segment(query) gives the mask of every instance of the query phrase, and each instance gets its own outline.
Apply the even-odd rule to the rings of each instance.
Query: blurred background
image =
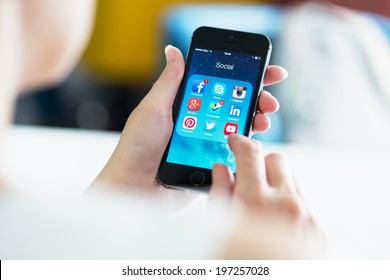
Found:
[[[91,38],[79,64],[61,84],[19,96],[14,122],[31,126],[15,126],[12,130],[5,149],[6,173],[17,192],[41,198],[78,200],[109,158],[118,140],[119,135],[129,114],[149,90],[164,66],[164,48],[168,43],[177,46],[186,55],[192,32],[199,26],[204,25],[268,34],[274,44],[271,63],[283,65],[289,72],[289,78],[278,85],[266,88],[278,98],[281,106],[279,112],[271,115],[272,125],[270,130],[255,137],[271,144],[264,145],[266,152],[277,151],[286,155],[307,193],[314,212],[327,231],[331,247],[353,253],[344,258],[389,258],[390,213],[390,178],[388,174],[390,161],[390,0],[276,1],[192,1],[156,0],[152,1],[100,0]],[[27,28],[36,21],[40,31],[53,31],[42,37],[47,41],[29,39],[36,48],[54,60],[52,46],[45,48],[48,40],[56,47],[72,40],[65,36],[76,33],[85,18],[84,12],[76,4],[88,3],[77,0],[72,5],[70,0],[56,1],[46,0],[39,11],[47,15],[50,5],[59,25],[52,29],[35,17],[26,22]],[[202,197],[193,206],[192,210],[206,209],[206,199]],[[36,0],[21,0],[20,3],[29,4],[28,9],[34,11]],[[34,56],[41,67],[46,66],[43,60]],[[72,22],[71,32],[64,32]],[[35,47],[28,43],[28,51]]]
[[[282,65],[289,70],[290,78],[279,85],[267,88],[280,100],[281,110],[271,116],[272,126],[269,132],[256,136],[265,142],[291,142],[308,144],[365,145],[389,146],[390,140],[390,86],[388,76],[390,72],[390,2],[386,0],[334,0],[329,2],[319,1],[212,1],[179,1],[171,0],[139,1],[118,0],[114,1],[99,0],[93,33],[88,46],[78,66],[64,82],[54,87],[43,89],[21,96],[18,102],[14,122],[20,124],[101,130],[120,131],[130,113],[148,91],[164,66],[164,45],[171,44],[177,46],[186,55],[193,29],[205,25],[267,34],[273,42],[273,55],[270,63]]]

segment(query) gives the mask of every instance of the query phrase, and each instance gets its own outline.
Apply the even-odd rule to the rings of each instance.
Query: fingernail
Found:
[[[259,145],[262,145],[261,141],[255,138],[254,139],[252,135],[252,138],[250,138],[253,142]]]
[[[165,48],[165,50],[166,62],[169,63],[169,61],[173,58],[174,54],[172,51],[173,47],[172,45],[167,45]]]
[[[282,71],[284,79],[286,79],[288,76],[289,75],[287,70],[283,68],[282,67]]]

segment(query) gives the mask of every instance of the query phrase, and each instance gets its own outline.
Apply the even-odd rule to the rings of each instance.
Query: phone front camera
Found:
[[[229,39],[230,37],[230,40],[232,40],[234,39],[234,35],[230,35]]]

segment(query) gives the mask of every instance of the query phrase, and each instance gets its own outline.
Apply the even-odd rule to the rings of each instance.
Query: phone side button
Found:
[[[194,171],[190,176],[190,183],[194,186],[198,186],[202,185],[205,181],[205,174],[203,172],[199,171]]]

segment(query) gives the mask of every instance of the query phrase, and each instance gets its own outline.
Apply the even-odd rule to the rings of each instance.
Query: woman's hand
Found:
[[[95,185],[116,187],[123,190],[138,193],[145,193],[149,195],[157,196],[170,202],[174,200],[185,205],[195,197],[193,193],[172,190],[162,187],[156,179],[159,164],[170,138],[173,129],[172,108],[184,71],[184,60],[179,50],[171,46],[167,46],[165,50],[167,63],[163,72],[152,88],[139,105],[132,113],[128,119],[117,146],[113,154],[104,168],[98,176],[91,188]],[[266,131],[270,125],[269,118],[264,114],[275,112],[278,108],[278,101],[269,93],[263,90],[257,108],[257,113],[254,119],[254,130],[259,131]],[[266,73],[265,85],[277,83],[287,77],[287,71],[278,66],[269,66]]]
[[[275,153],[269,154],[265,156],[261,144],[258,142],[239,135],[230,135],[228,142],[236,158],[236,177],[232,174],[228,167],[222,164],[214,165],[212,174],[213,182],[209,197],[211,204],[216,199],[227,198],[230,210],[239,212],[239,222],[234,231],[230,245],[226,251],[226,258],[273,258],[301,258],[316,257],[323,252],[316,250],[323,245],[324,237],[313,217],[298,182],[293,175],[287,161],[282,155]]]

